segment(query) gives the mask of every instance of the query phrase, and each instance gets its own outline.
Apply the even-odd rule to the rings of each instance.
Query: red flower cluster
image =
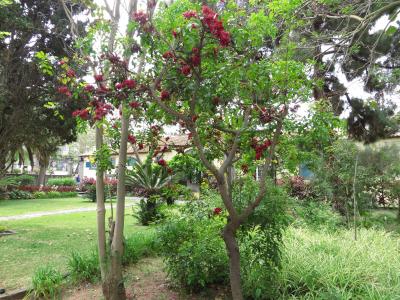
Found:
[[[129,103],[129,106],[134,109],[139,108],[140,107],[140,103],[137,101],[133,101]]]
[[[162,91],[160,96],[161,100],[168,100],[170,97],[170,93],[166,90],[164,90]]]
[[[122,82],[122,86],[125,88],[130,89],[134,89],[136,86],[136,81],[132,79],[126,79]]]
[[[137,141],[135,136],[134,136],[130,134],[128,136],[128,141],[132,144],[136,144]]]
[[[84,90],[86,92],[92,92],[96,89],[95,88],[93,85],[89,84],[86,84],[88,85],[85,85]]]
[[[271,122],[272,120],[272,116],[271,112],[266,109],[268,108],[262,107],[260,111],[259,118],[261,123],[265,124]]]
[[[148,16],[145,12],[141,11],[134,13],[133,16],[133,20],[135,21],[141,25],[142,25],[146,24],[148,20]]]
[[[215,216],[216,215],[217,215],[221,214],[222,210],[222,208],[218,207],[216,207],[213,212]]]
[[[94,115],[94,120],[96,121],[101,120],[104,116],[112,111],[113,107],[112,105],[98,101],[93,101],[89,104],[92,105],[94,108],[95,106]]]
[[[144,149],[144,144],[143,143],[139,143],[138,146],[139,151],[140,150]]]
[[[62,86],[58,87],[58,92],[61,94],[63,94],[67,96],[67,97],[71,97],[72,95],[72,94],[69,90],[67,86]]]
[[[66,73],[66,75],[70,78],[74,78],[76,75],[74,70],[72,69],[68,69]]]
[[[246,173],[244,174],[248,173],[249,169],[248,165],[246,164],[242,164],[241,167],[241,171],[242,169],[243,173]]]
[[[96,82],[99,82],[104,81],[104,76],[101,74],[98,74],[94,75],[94,78]]]
[[[198,17],[197,12],[193,10],[188,10],[190,11],[187,11],[183,13],[183,17],[187,19],[196,18]]]
[[[79,117],[84,120],[89,120],[89,110],[87,109],[83,109],[81,110],[75,110],[72,114],[73,117]]]
[[[167,162],[163,159],[162,158],[157,161],[158,165],[163,166],[161,167],[166,167],[167,166]]]
[[[263,152],[267,149],[272,145],[272,142],[268,139],[263,142],[265,143],[259,144],[258,143],[256,139],[253,139],[251,145],[251,147],[255,150],[256,154],[255,159],[257,160],[261,159]]]
[[[192,50],[192,54],[191,61],[193,66],[197,66],[200,65],[201,59],[200,55],[200,51],[199,48],[193,48]]]
[[[183,75],[188,76],[190,74],[191,70],[190,66],[188,65],[183,65],[180,70]]]
[[[172,59],[174,58],[174,54],[170,51],[167,51],[161,56],[165,59]]]
[[[221,46],[225,47],[229,45],[230,41],[231,41],[229,32],[225,31],[223,25],[222,21],[218,20],[218,14],[213,11],[212,9],[205,5],[202,8],[203,18],[203,22],[214,36],[219,39]]]

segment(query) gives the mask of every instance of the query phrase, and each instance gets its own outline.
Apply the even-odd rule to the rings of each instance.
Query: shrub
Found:
[[[15,180],[17,183],[17,184],[21,186],[26,185],[34,185],[36,180],[34,176],[26,174],[22,174],[24,175],[15,176]]]
[[[62,194],[60,192],[54,191],[50,191],[48,192],[47,193],[47,197],[50,198],[58,198],[62,197]]]
[[[308,201],[301,202],[297,201],[293,201],[291,206],[292,212],[294,217],[293,222],[294,225],[300,227],[307,227],[311,228],[315,230],[335,230],[342,227],[344,224],[344,220],[337,211],[334,211],[330,205],[326,203],[313,201]]]
[[[318,232],[308,229],[291,227],[287,232],[284,241],[285,246],[282,259],[281,288],[281,299],[389,299],[397,299],[400,294],[400,278],[398,274],[400,263],[398,238],[383,231],[360,229],[358,241],[353,241],[353,230],[340,230],[334,233]]]
[[[191,291],[198,291],[213,283],[226,283],[228,279],[228,258],[226,254],[224,243],[219,233],[224,225],[224,220],[217,216],[212,218],[194,219],[185,219],[181,218],[175,221],[166,222],[162,227],[159,232],[161,252],[165,261],[168,274],[170,278],[182,286]]]
[[[77,196],[77,192],[59,192],[55,191],[47,192],[38,191],[33,193],[33,197],[36,199],[40,199],[55,198],[62,198],[75,197]]]
[[[85,197],[89,199],[93,202],[96,202],[96,180],[92,178],[89,178],[85,177],[82,182],[80,186],[80,190],[84,192],[85,192]],[[116,195],[117,187],[117,180],[115,179],[106,179],[105,182],[105,198],[110,198],[115,196]]]
[[[68,269],[70,273],[70,276],[73,282],[95,282],[99,280],[100,276],[100,272],[98,255],[96,251],[92,251],[92,252],[86,255],[73,251],[68,261]]]
[[[182,198],[186,200],[190,199],[193,196],[191,190],[187,187],[183,185],[179,184],[171,184],[162,188],[160,192],[161,196],[165,199],[166,203],[169,205],[173,204],[175,200]]]
[[[138,209],[136,211],[135,210],[133,215],[137,218],[142,225],[146,226],[159,220],[163,218],[162,214],[159,210],[159,208],[162,203],[160,196],[156,195],[152,195],[147,199],[141,199],[140,202]]]
[[[44,199],[48,197],[47,194],[48,193],[38,191],[37,192],[33,192],[33,198],[38,199]]]
[[[68,177],[66,178],[49,178],[47,182],[47,185],[52,186],[72,186],[72,187],[76,185],[76,182],[74,178]]]
[[[49,266],[41,267],[36,270],[32,278],[32,294],[34,298],[38,298],[53,299],[58,295],[59,295],[61,286],[63,279],[62,274],[57,270]]]
[[[32,193],[25,191],[18,190],[14,190],[8,193],[8,197],[11,199],[32,199],[33,197]]]
[[[64,192],[75,192],[76,190],[75,186],[57,186],[55,190],[56,191],[63,193]]]

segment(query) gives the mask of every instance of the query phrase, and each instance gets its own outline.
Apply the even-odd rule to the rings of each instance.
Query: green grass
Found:
[[[89,202],[87,198],[73,197],[69,198],[47,199],[38,199],[16,200],[0,200],[0,217],[10,216],[33,213],[38,212],[50,211],[63,210],[86,207],[95,207],[96,203]]]
[[[308,229],[291,227],[285,237],[285,248],[283,252],[283,264],[281,284],[281,288],[284,292],[282,299],[396,299],[400,299],[400,278],[399,274],[400,266],[400,241],[397,235],[374,229],[360,229],[358,241],[353,241],[353,230],[342,230],[330,233]]]
[[[95,249],[97,236],[96,227],[96,211],[90,212],[61,215],[47,216],[29,219],[2,222],[2,225],[17,232],[17,234],[3,237],[0,238],[0,279],[1,287],[8,289],[12,289],[20,287],[29,286],[31,282],[31,277],[37,268],[44,265],[49,265],[58,269],[64,273],[67,269],[67,263],[70,256],[73,251],[79,251],[83,253],[87,253]],[[125,221],[125,232],[126,236],[138,231],[148,229],[138,225],[132,216],[126,214]],[[130,214],[132,211],[128,207],[125,213]]]

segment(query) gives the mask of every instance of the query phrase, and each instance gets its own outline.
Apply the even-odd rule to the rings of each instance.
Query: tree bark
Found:
[[[232,298],[234,300],[242,300],[243,298],[241,283],[240,260],[240,256],[239,247],[236,238],[236,232],[238,228],[238,225],[234,225],[230,221],[225,227],[223,231],[223,238],[225,243],[229,258],[230,273],[229,275],[230,279],[230,283]]]
[[[123,242],[124,219],[125,213],[125,194],[126,196],[125,186],[127,151],[127,145],[129,125],[129,118],[124,111],[124,107],[122,104],[121,129],[121,136],[119,153],[118,170],[117,197],[117,201],[115,225],[111,248],[111,279],[113,286],[113,291],[111,299],[115,300],[126,299],[122,270]]]
[[[46,171],[49,164],[49,157],[40,153],[38,153],[39,167],[39,172],[38,177],[37,184],[43,186],[46,184]]]
[[[106,211],[105,207],[104,182],[104,173],[100,168],[96,168],[96,190],[97,212],[97,223],[98,245],[99,261],[101,274],[103,295],[108,299],[106,295],[109,295],[108,276],[107,277],[108,263],[106,245],[105,218]],[[100,127],[96,127],[96,150],[102,149],[103,141],[103,129],[100,124]]]

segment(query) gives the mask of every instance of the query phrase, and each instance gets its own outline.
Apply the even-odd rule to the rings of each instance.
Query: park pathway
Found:
[[[83,212],[94,211],[98,208],[94,207],[85,207],[83,208],[79,208],[63,210],[47,211],[19,215],[11,216],[0,217],[0,222],[3,221],[20,220],[33,218],[52,215],[68,214],[72,213]],[[126,203],[125,207],[130,207],[132,206],[142,198],[136,197],[126,197],[126,200],[130,202],[131,203]],[[106,203],[106,209],[110,207]],[[115,209],[116,205],[114,203],[113,208]]]

